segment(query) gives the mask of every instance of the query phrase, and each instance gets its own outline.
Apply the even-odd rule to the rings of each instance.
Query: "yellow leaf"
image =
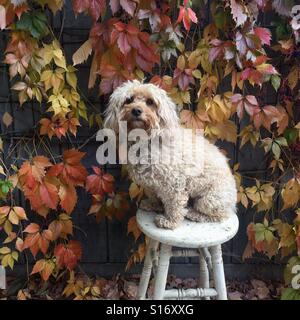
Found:
[[[6,127],[9,127],[12,123],[13,119],[11,115],[7,112],[5,112],[2,118],[2,122],[4,123]]]
[[[292,91],[296,86],[300,77],[300,67],[296,65],[294,65],[291,70],[289,74],[288,75],[288,83]]]
[[[7,236],[8,235],[12,232],[12,225],[10,221],[8,220],[6,220],[3,227],[5,232],[6,232]]]
[[[195,71],[194,69],[192,73],[193,77],[194,77],[198,79],[200,79],[202,75],[201,74],[200,70],[196,69]]]
[[[10,222],[13,224],[18,225],[19,221],[19,219],[17,215],[14,211],[15,210],[10,210],[9,217]]]
[[[94,54],[91,65],[90,70],[88,85],[88,89],[90,89],[94,87],[96,80],[97,76],[98,62],[97,56],[98,55]]]
[[[92,47],[91,40],[89,39],[85,42],[84,42],[82,46],[74,53],[72,58],[74,66],[78,64],[80,64],[86,61],[92,52]]]
[[[185,68],[185,59],[183,55],[181,55],[178,57],[177,64],[177,68],[181,70],[184,70]]]
[[[228,141],[234,143],[236,142],[237,134],[237,129],[235,123],[229,120],[222,123],[213,124],[209,123],[206,125],[205,130],[205,135],[209,137],[214,140],[215,139],[219,139]]]
[[[188,58],[189,67],[192,69],[193,69],[197,68],[201,60],[201,51],[197,49],[195,51],[191,52],[191,53]]]
[[[300,188],[299,184],[296,179],[292,179],[288,181],[288,182],[285,186],[281,192],[281,194],[284,204],[281,210],[286,210],[284,209],[290,208],[296,206],[299,200],[300,196]]]
[[[11,253],[11,252],[10,248],[6,247],[2,247],[1,249],[0,247],[0,254],[5,255]]]
[[[77,77],[74,71],[68,71],[66,74],[66,79],[68,84],[75,90],[76,90],[77,84]]]
[[[129,195],[131,199],[137,198],[142,192],[143,194],[143,189],[141,188],[133,182],[133,184],[132,182],[129,188]]]

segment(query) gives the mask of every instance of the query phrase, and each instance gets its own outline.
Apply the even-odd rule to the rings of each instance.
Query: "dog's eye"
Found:
[[[154,101],[150,98],[149,97],[146,101],[146,104],[150,106],[154,104]]]
[[[127,98],[125,101],[126,104],[129,104],[133,102],[133,97],[129,97],[131,98]]]

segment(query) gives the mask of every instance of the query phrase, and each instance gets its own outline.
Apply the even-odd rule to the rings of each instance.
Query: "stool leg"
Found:
[[[145,298],[151,274],[153,263],[153,259],[155,255],[155,254],[156,249],[157,251],[158,241],[151,239],[149,241],[148,249],[147,247],[146,255],[143,268],[142,275],[141,274],[138,290],[137,299],[142,300],[146,299]]]
[[[209,288],[209,274],[208,270],[207,263],[204,258],[202,253],[200,250],[199,257],[199,284],[200,288]],[[210,298],[208,297],[203,298],[206,300],[210,300]]]
[[[168,245],[162,244],[161,245],[159,256],[159,261],[157,271],[155,278],[154,292],[153,299],[156,300],[162,300],[163,298],[166,286],[167,276],[168,274],[169,264],[172,252],[172,247]]]
[[[212,256],[213,272],[215,288],[218,294],[217,299],[220,300],[227,300],[227,294],[225,278],[223,262],[221,245],[217,245],[210,248],[211,256]]]

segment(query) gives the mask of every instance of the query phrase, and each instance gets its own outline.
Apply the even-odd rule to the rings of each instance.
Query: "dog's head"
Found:
[[[127,121],[128,130],[137,129],[145,129],[148,133],[152,129],[170,129],[178,127],[179,123],[175,105],[164,90],[152,84],[144,84],[136,80],[132,81],[128,81],[117,88],[110,97],[108,108],[106,109],[104,126],[118,131],[118,121]]]

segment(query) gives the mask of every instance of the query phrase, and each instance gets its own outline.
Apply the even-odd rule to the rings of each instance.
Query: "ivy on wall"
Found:
[[[4,62],[8,65],[12,89],[18,96],[20,106],[29,101],[35,100],[46,107],[34,138],[40,145],[52,139],[68,140],[84,122],[101,127],[101,113],[88,109],[77,85],[78,72],[76,66],[91,58],[88,88],[99,86],[99,95],[107,96],[125,80],[145,78],[165,89],[177,105],[182,125],[189,128],[204,129],[205,136],[213,141],[220,140],[238,144],[241,149],[248,145],[263,150],[268,168],[268,180],[252,178],[252,184],[247,186],[238,162],[234,167],[240,205],[246,208],[254,208],[257,213],[247,228],[248,240],[242,259],[250,258],[256,250],[271,258],[276,255],[291,256],[285,273],[286,283],[290,285],[293,265],[300,263],[300,213],[298,206],[300,195],[300,176],[299,159],[300,149],[299,88],[300,62],[298,9],[295,1],[245,0],[150,1],[138,0],[72,0],[75,15],[88,14],[92,22],[89,37],[74,53],[72,64],[68,64],[60,43],[49,24],[49,13],[54,15],[65,6],[62,0],[0,0],[0,29],[9,33]],[[84,298],[75,290],[73,270],[82,256],[80,243],[73,239],[72,213],[75,207],[79,188],[84,188],[93,198],[89,214],[95,214],[98,222],[105,217],[122,218],[129,207],[127,194],[116,190],[113,176],[98,167],[93,167],[93,173],[89,175],[82,163],[84,153],[74,148],[65,151],[58,157],[54,157],[50,149],[45,147],[46,155],[34,150],[20,166],[13,165],[8,168],[2,160],[0,188],[0,232],[7,235],[0,248],[0,258],[3,266],[12,268],[22,252],[30,252],[37,259],[30,274],[39,273],[42,279],[57,278],[64,269],[71,273],[66,295]],[[13,197],[17,189],[21,191],[36,216],[33,222]],[[143,242],[129,259],[128,266],[143,260],[145,248]],[[139,203],[143,190],[132,182],[128,192],[130,199]],[[137,241],[141,236],[133,216],[128,223],[128,231]],[[284,298],[299,298],[299,290],[291,287],[285,291]],[[271,105],[265,99],[266,89],[276,96],[276,103]],[[271,14],[272,18],[269,28],[261,25],[262,17]],[[293,210],[295,220],[286,219],[286,210]],[[8,125],[14,120],[7,113],[4,123]],[[278,213],[276,205],[278,199],[282,203]],[[210,18],[207,23],[207,12]]]

